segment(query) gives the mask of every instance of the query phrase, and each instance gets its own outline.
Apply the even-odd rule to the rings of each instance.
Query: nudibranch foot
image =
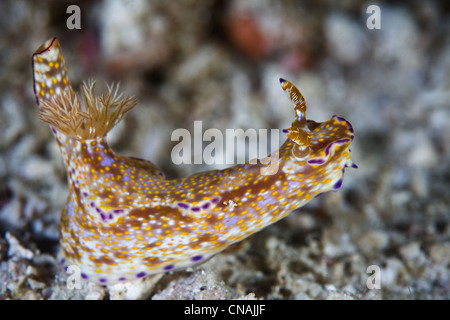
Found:
[[[305,99],[294,85],[286,80],[280,79],[281,86],[294,106],[295,118],[290,128],[283,130],[288,137],[280,148],[260,161],[252,161],[225,169],[197,173],[181,179],[166,180],[163,173],[151,162],[117,154],[108,145],[106,136],[127,112],[136,106],[137,99],[119,94],[118,86],[108,86],[105,94],[95,95],[93,81],[82,85],[80,95],[71,88],[59,42],[54,38],[42,44],[33,55],[34,89],[42,120],[50,125],[61,151],[69,182],[69,196],[61,214],[60,233],[61,264],[65,266],[74,265],[81,269],[81,278],[107,285],[122,281],[136,279],[162,272],[177,270],[201,263],[235,243],[279,220],[324,192],[341,188],[345,167],[356,167],[351,161],[349,146],[355,136],[351,124],[343,118],[335,116],[323,123],[307,120]]]

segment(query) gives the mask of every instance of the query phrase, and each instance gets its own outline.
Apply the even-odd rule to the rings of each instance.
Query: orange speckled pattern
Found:
[[[61,93],[66,87],[70,86],[70,82],[67,76],[67,69],[64,62],[60,45],[56,38],[52,38],[44,43],[37,49],[33,55],[33,69],[34,91],[38,105],[40,99],[46,99],[48,100],[52,97]]]
[[[288,94],[295,107],[295,118],[291,128],[283,130],[288,136],[286,142],[270,156],[278,161],[278,170],[270,174],[263,174],[270,164],[250,162],[226,169],[198,173],[185,178],[166,180],[163,173],[149,161],[118,155],[108,146],[105,135],[87,140],[70,138],[52,128],[60,148],[67,172],[70,194],[61,216],[60,235],[62,264],[80,266],[82,278],[107,284],[139,278],[161,272],[185,268],[204,261],[236,242],[241,240],[284,217],[294,210],[304,205],[321,193],[337,189],[341,186],[345,168],[349,166],[356,167],[350,160],[349,146],[353,138],[353,128],[345,119],[335,116],[322,124],[306,119],[306,104],[298,89],[286,80],[280,79],[282,87]],[[65,88],[70,85],[58,41],[53,39],[44,43],[33,56],[34,86],[37,102],[44,100],[52,102],[55,96],[65,94]],[[58,121],[68,121],[63,113],[57,113]]]

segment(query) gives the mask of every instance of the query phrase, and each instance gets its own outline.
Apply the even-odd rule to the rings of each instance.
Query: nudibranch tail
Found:
[[[56,38],[52,38],[41,45],[35,52],[32,57],[33,73],[33,87],[37,103],[39,106],[41,100],[49,100],[53,97],[60,95],[66,88],[70,87],[70,81],[67,75],[67,71],[59,42]]]
[[[335,116],[323,123],[307,120],[305,99],[294,85],[280,78],[282,87],[294,105],[296,116],[290,129],[285,129],[288,138],[280,148],[261,161],[252,161],[225,169],[197,173],[184,178],[169,180],[150,162],[116,154],[106,142],[106,133],[137,103],[136,99],[119,95],[117,86],[108,87],[105,94],[94,97],[94,81],[82,85],[80,97],[71,88],[58,40],[52,39],[42,45],[33,56],[34,88],[42,119],[52,127],[61,151],[68,176],[69,196],[61,217],[60,234],[61,264],[80,267],[82,278],[105,284],[140,278],[157,273],[180,269],[203,262],[218,252],[279,220],[324,192],[341,188],[345,167],[356,167],[351,161],[349,147],[354,133],[351,124],[343,118]],[[275,167],[263,161],[268,159],[276,159]]]
[[[84,140],[102,138],[120,121],[125,114],[137,105],[137,98],[120,95],[118,85],[107,86],[107,92],[97,97],[94,92],[95,81],[89,81],[81,86],[81,99],[71,86],[67,73],[60,45],[57,39],[53,38],[39,47],[32,57],[34,74],[34,89],[37,102],[40,108],[40,119],[52,126],[55,130],[69,138]]]

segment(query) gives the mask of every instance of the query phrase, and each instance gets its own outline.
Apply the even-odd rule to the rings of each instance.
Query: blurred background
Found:
[[[450,298],[450,3],[443,1],[407,1],[372,2],[353,0],[337,1],[255,0],[242,1],[198,0],[164,1],[125,0],[89,1],[16,1],[2,0],[0,17],[0,298],[75,298],[57,291],[59,272],[52,260],[57,252],[59,215],[65,203],[67,192],[66,175],[57,146],[47,125],[39,121],[32,86],[31,55],[40,44],[55,36],[59,39],[74,88],[90,78],[103,82],[119,82],[126,94],[138,96],[140,102],[107,138],[116,152],[152,160],[172,179],[215,166],[174,165],[170,158],[172,147],[171,132],[179,127],[193,130],[193,121],[203,120],[203,128],[232,129],[287,128],[294,119],[294,113],[278,82],[281,76],[297,86],[307,100],[307,118],[322,122],[337,114],[352,122],[356,137],[351,146],[353,160],[360,169],[347,171],[343,185],[339,192],[324,195],[285,219],[208,262],[206,268],[223,287],[225,299],[254,293],[257,298],[282,299],[368,298],[427,299]],[[165,285],[181,282],[192,275],[188,273],[167,276],[152,293],[154,298],[202,298],[198,296],[170,296]],[[368,265],[381,267],[381,290],[368,290],[366,284]],[[67,7],[74,4],[81,9],[81,29],[69,29]],[[374,3],[380,8],[381,29],[369,29],[367,8]],[[34,254],[24,260],[17,246]],[[29,274],[30,260],[36,270]]]

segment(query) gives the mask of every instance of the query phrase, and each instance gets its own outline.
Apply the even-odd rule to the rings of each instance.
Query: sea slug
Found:
[[[75,265],[80,268],[82,278],[108,285],[121,281],[145,277],[156,273],[184,268],[203,262],[232,244],[241,240],[284,217],[322,193],[340,188],[346,166],[356,167],[350,159],[349,146],[354,137],[352,125],[342,117],[334,116],[323,124],[305,119],[306,101],[296,87],[286,80],[280,79],[281,86],[294,105],[295,119],[290,128],[283,130],[287,135],[286,143],[267,157],[278,162],[276,171],[265,161],[253,161],[226,169],[203,172],[179,179],[166,180],[163,173],[151,162],[119,155],[110,148],[105,136],[137,102],[136,98],[121,95],[117,86],[109,86],[106,93],[96,97],[94,91],[95,81],[81,85],[81,94],[75,93],[71,86],[58,40],[53,38],[40,46],[32,56],[34,88],[40,119],[50,125],[60,149],[68,177],[69,193],[66,205],[61,214],[60,235],[61,263],[66,266]]]

